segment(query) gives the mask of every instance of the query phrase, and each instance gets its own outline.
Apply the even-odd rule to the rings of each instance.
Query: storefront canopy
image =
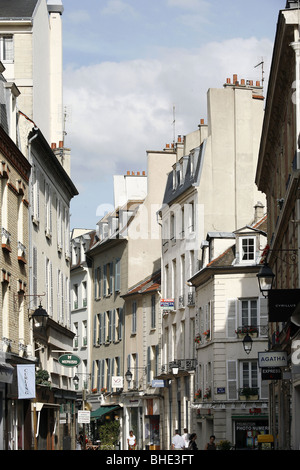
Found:
[[[96,420],[100,418],[106,414],[110,413],[110,412],[121,408],[118,406],[113,405],[111,406],[102,406],[95,410],[91,412],[91,418],[92,420]]]

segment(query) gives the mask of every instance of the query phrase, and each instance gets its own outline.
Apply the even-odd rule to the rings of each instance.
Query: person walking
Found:
[[[206,450],[216,450],[215,437],[216,436],[212,435],[211,434],[209,442],[206,444],[205,449]]]
[[[188,448],[189,444],[190,436],[188,432],[188,429],[186,428],[184,428],[184,434],[182,436],[184,440],[185,444],[185,448]]]
[[[128,450],[136,450],[136,439],[135,435],[134,435],[132,430],[130,430],[129,435],[127,439],[128,445]]]
[[[171,449],[174,450],[184,449],[185,447],[185,443],[183,437],[179,434],[179,430],[177,429],[176,428],[174,435],[172,439],[172,442]]]
[[[189,441],[188,449],[193,451],[197,451],[198,449],[196,442],[197,437],[196,433],[191,433]]]

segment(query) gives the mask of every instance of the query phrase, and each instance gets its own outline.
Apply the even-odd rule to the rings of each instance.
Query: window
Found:
[[[240,262],[244,262],[255,261],[255,237],[242,237],[240,241]]]
[[[101,267],[97,267],[95,270],[94,275],[94,298],[97,299],[101,297]]]
[[[136,333],[137,329],[137,306],[136,301],[133,301],[132,304],[132,329],[131,333],[134,334]]]
[[[170,220],[170,239],[175,241],[176,239],[176,231],[175,214],[173,213],[171,213]]]
[[[103,295],[106,296],[112,294],[113,290],[113,263],[111,262],[106,264],[103,267]]]
[[[152,329],[156,328],[156,301],[155,294],[151,296],[151,327]]]
[[[73,308],[74,310],[78,309],[78,285],[76,284],[74,284],[73,289]]]
[[[3,35],[5,36],[0,36],[0,60],[4,62],[13,62],[14,57],[13,44],[13,36],[11,35]]]
[[[120,264],[120,259],[116,259],[115,264],[115,292],[119,292],[120,290],[121,273],[120,268],[121,268]]]
[[[258,324],[258,310],[257,299],[245,299],[240,301],[240,309],[242,326],[255,326],[255,328]]]
[[[82,284],[82,305],[83,307],[87,307],[87,285],[86,281],[83,281]]]
[[[241,388],[252,388],[257,389],[258,387],[258,369],[257,362],[251,361],[244,361],[240,363],[241,369],[241,377],[240,375],[241,383]]]

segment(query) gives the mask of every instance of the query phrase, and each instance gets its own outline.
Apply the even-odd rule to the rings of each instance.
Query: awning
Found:
[[[11,384],[13,379],[13,374],[14,368],[13,366],[9,364],[4,362],[0,362],[0,382],[7,383]]]
[[[94,420],[98,419],[106,414],[110,413],[110,412],[115,410],[120,409],[120,406],[113,405],[111,406],[103,406],[91,412],[91,419],[95,419]]]

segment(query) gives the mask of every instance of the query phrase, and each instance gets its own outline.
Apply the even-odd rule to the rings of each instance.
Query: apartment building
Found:
[[[266,194],[268,213],[268,248],[265,260],[275,276],[273,289],[266,295],[269,301],[269,351],[287,355],[286,366],[281,368],[279,379],[270,382],[270,402],[269,406],[270,432],[274,437],[276,449],[300,449],[299,410],[300,396],[299,367],[297,363],[299,336],[299,303],[300,299],[299,282],[300,277],[299,266],[299,181],[300,171],[299,148],[299,113],[300,109],[299,90],[299,4],[294,1],[287,1],[285,9],[279,12],[272,59],[262,136],[257,168],[256,181],[258,188]],[[274,298],[281,308],[274,316]],[[290,305],[290,309],[285,308]]]
[[[86,257],[86,253],[94,243],[95,230],[89,230],[73,229],[71,237],[71,270],[70,275],[71,289],[71,329],[75,336],[73,342],[74,353],[79,357],[81,361],[79,365],[73,369],[74,377],[78,378],[74,383],[74,389],[79,392],[83,390],[91,390],[90,369],[91,346],[92,344],[90,323],[91,319],[92,285],[92,264],[90,258]]]
[[[31,404],[30,399],[16,400],[17,382],[17,370],[19,366],[35,365],[34,359],[31,355],[31,347],[32,333],[28,309],[29,275],[28,251],[29,247],[28,218],[29,206],[29,178],[31,166],[19,149],[17,136],[16,101],[19,95],[19,91],[15,84],[7,81],[3,78],[4,66],[0,61],[0,102],[1,106],[0,125],[0,149],[1,157],[0,180],[1,187],[0,210],[1,242],[0,262],[1,270],[0,351],[0,450],[7,450],[30,449],[31,443]]]
[[[176,161],[168,177],[162,204],[159,213],[162,230],[162,298],[174,300],[174,308],[164,310],[162,330],[162,369],[158,377],[169,375],[173,364],[179,365],[179,375],[174,378],[170,387],[164,391],[165,403],[170,403],[167,410],[168,422],[164,445],[169,447],[174,429],[190,428],[192,423],[191,404],[193,400],[196,363],[196,354],[194,345],[196,312],[194,288],[186,282],[199,268],[200,247],[208,232],[231,232],[250,223],[253,217],[253,206],[260,200],[264,206],[265,197],[255,186],[254,180],[260,140],[264,101],[260,84],[240,79],[234,74],[232,81],[228,78],[222,89],[209,89],[207,95],[208,121],[207,125],[201,120],[198,130],[178,139],[176,146]]]
[[[32,169],[29,182],[28,198],[29,204],[29,244],[27,253],[29,269],[29,289],[30,301],[28,307],[31,314],[41,304],[48,314],[47,328],[42,331],[34,330],[34,334],[31,354],[36,358],[37,372],[45,378],[42,384],[50,386],[48,394],[44,394],[44,389],[38,382],[36,402],[33,409],[35,428],[34,449],[59,449],[69,447],[74,427],[75,415],[72,411],[76,394],[72,391],[73,387],[70,369],[61,365],[59,359],[62,352],[72,349],[74,335],[71,330],[70,309],[70,201],[78,193],[70,177],[70,151],[64,147],[64,130],[62,96],[62,20],[63,6],[61,1],[31,0],[26,1],[18,0],[13,2],[4,0],[1,5],[0,20],[0,30],[1,52],[5,68],[5,77],[8,82],[15,82],[20,92],[18,104],[18,117],[20,146]],[[53,422],[58,422],[59,426],[53,427]]]
[[[223,232],[211,232],[207,234],[206,241],[202,247],[202,268],[188,281],[196,288],[196,297],[197,311],[195,319],[195,333],[194,342],[197,360],[194,397],[191,407],[193,413],[192,426],[197,435],[199,448],[203,450],[211,434],[216,435],[216,442],[227,440],[237,449],[256,449],[258,434],[269,434],[268,407],[268,380],[264,380],[258,361],[258,353],[266,350],[268,343],[268,327],[267,300],[260,294],[257,275],[261,267],[262,249],[266,243],[266,215],[252,225],[244,227],[231,233]],[[244,350],[243,343],[246,333],[252,338],[252,348],[248,353]]]

